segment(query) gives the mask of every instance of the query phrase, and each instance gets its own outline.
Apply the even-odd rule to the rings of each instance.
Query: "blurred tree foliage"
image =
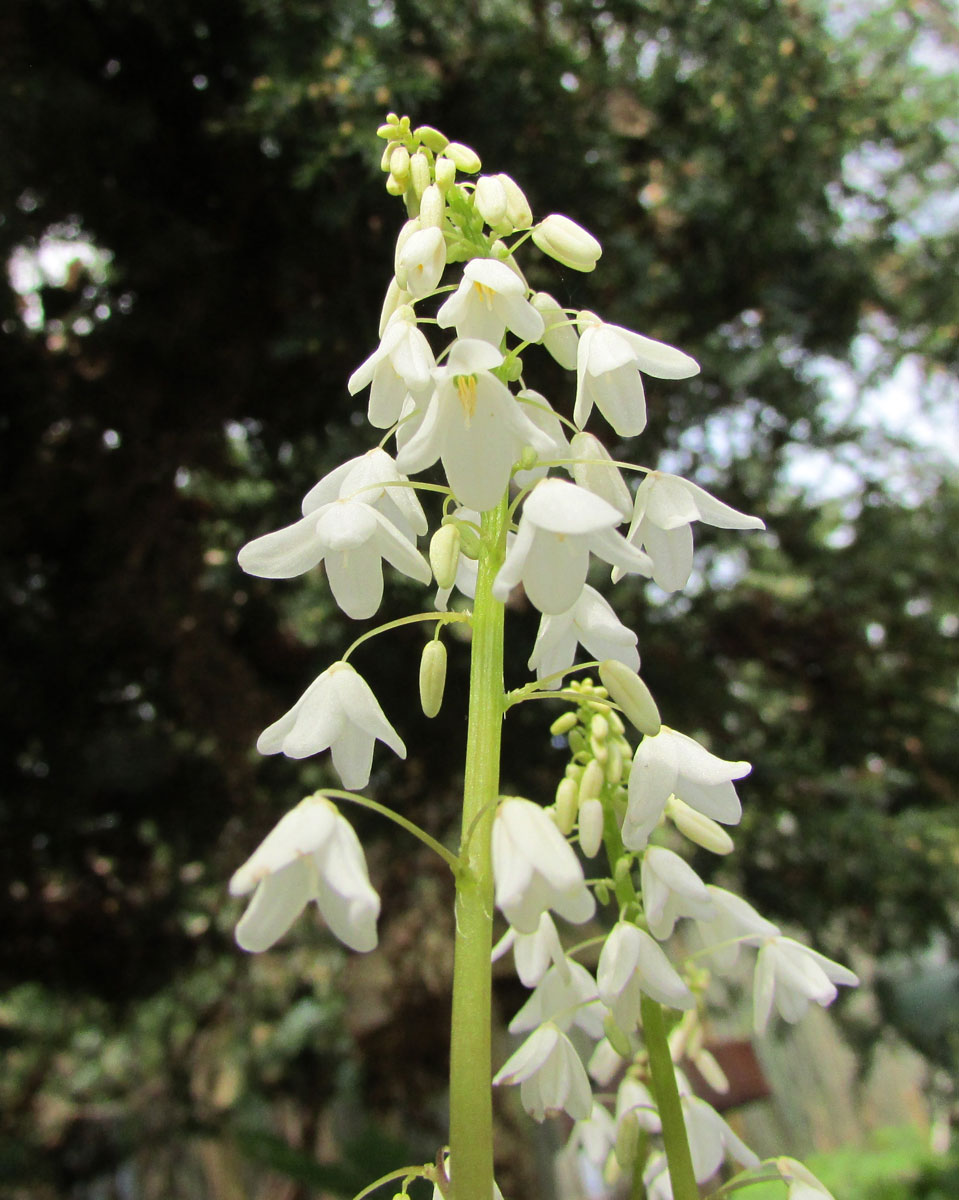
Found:
[[[4,365],[0,547],[2,915],[3,1178],[64,1193],[140,1158],[140,1194],[243,1194],[252,1184],[219,1134],[245,1127],[334,1160],[364,1121],[332,1128],[326,1096],[408,1137],[396,1106],[417,1111],[425,1156],[442,1136],[443,1011],[449,970],[445,881],[436,866],[378,847],[372,865],[384,896],[383,955],[349,964],[314,930],[299,928],[284,949],[251,962],[233,951],[223,881],[287,806],[330,778],[325,763],[258,762],[254,738],[353,637],[316,575],[284,585],[242,578],[234,554],[245,539],[294,519],[300,497],[328,468],[372,444],[344,381],[372,348],[401,211],[383,192],[373,131],[388,108],[439,126],[525,186],[536,213],[565,211],[599,235],[606,252],[595,276],[529,274],[571,303],[684,347],[704,364],[696,381],[650,386],[650,428],[631,455],[691,475],[770,525],[746,544],[700,534],[700,572],[688,595],[666,599],[651,587],[632,604],[647,675],[668,722],[755,764],[734,870],[767,914],[800,924],[830,953],[923,946],[935,930],[954,942],[959,856],[957,698],[959,484],[933,437],[918,448],[912,426],[953,421],[957,348],[955,34],[939,7],[791,0],[135,0],[8,0],[0,13],[0,252],[10,271],[0,296]],[[464,663],[455,668],[445,711],[431,725],[410,710],[421,633],[405,631],[360,663],[412,749],[406,765],[389,764],[372,784],[442,837],[455,819]],[[504,783],[546,799],[557,766],[538,710],[509,725]],[[870,389],[906,364],[916,380],[917,416],[890,435],[865,417]],[[513,647],[525,659],[536,621],[520,612]],[[421,602],[398,584],[381,619]],[[538,385],[559,400],[547,365]],[[361,814],[363,835],[389,836]]]

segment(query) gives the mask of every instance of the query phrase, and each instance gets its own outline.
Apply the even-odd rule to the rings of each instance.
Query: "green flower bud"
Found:
[[[588,858],[593,858],[598,852],[603,840],[604,811],[601,801],[594,797],[583,802],[579,809],[579,841],[582,852]]]
[[[429,547],[429,560],[437,585],[443,589],[452,587],[457,573],[461,537],[459,527],[452,522],[441,526],[432,537]]]
[[[603,880],[596,882],[593,886],[596,897],[601,906],[605,907],[609,903],[610,895],[608,886]]]
[[[449,143],[449,139],[439,131],[429,125],[421,125],[414,130],[413,136],[417,141],[437,154],[444,150]]]
[[[556,791],[555,804],[556,824],[565,837],[570,834],[575,824],[579,805],[577,781],[565,776],[560,782]]]
[[[425,153],[419,151],[410,157],[410,178],[413,191],[418,198],[422,196],[431,182],[430,165]]]
[[[445,202],[442,193],[435,183],[429,185],[423,193],[420,206],[420,220],[423,228],[433,227],[442,228],[445,212]]]
[[[607,758],[605,764],[605,777],[608,784],[615,786],[621,782],[623,774],[623,756],[619,740],[615,739],[607,743]]]
[[[534,447],[530,446],[525,446],[519,459],[518,465],[521,470],[528,471],[534,468],[539,460],[539,456]]]
[[[480,557],[482,545],[480,536],[474,528],[469,524],[457,522],[457,527],[460,532],[460,550],[468,558],[475,560]]]
[[[605,781],[603,769],[600,763],[595,759],[591,759],[584,769],[579,788],[579,799],[581,805],[588,800],[599,796]]]
[[[626,881],[631,879],[632,867],[632,857],[628,854],[624,854],[617,862],[614,869],[614,883],[617,887]]]
[[[424,715],[431,719],[437,715],[441,707],[445,686],[447,659],[446,645],[439,640],[430,640],[424,648],[421,659],[419,675],[419,685],[421,704]]]
[[[539,249],[569,268],[585,272],[593,271],[602,252],[601,244],[584,229],[567,217],[557,214],[550,214],[533,229],[532,239]]]
[[[630,1110],[620,1119],[617,1128],[614,1150],[616,1161],[624,1172],[631,1171],[636,1158],[639,1142],[640,1128],[638,1116],[635,1110]]]
[[[605,764],[608,757],[608,746],[605,742],[599,741],[592,735],[590,738],[590,748],[595,760],[601,764]]]
[[[629,1060],[634,1056],[627,1036],[619,1027],[611,1013],[607,1013],[604,1022],[604,1032],[607,1039],[618,1055]]]
[[[386,187],[387,193],[393,196],[402,196],[406,190],[406,184],[398,179],[391,173],[387,176]]]
[[[600,676],[611,698],[618,703],[626,716],[639,732],[651,736],[658,734],[661,727],[661,720],[658,709],[646,685],[634,671],[616,660],[605,660],[600,667]]]
[[[577,717],[575,713],[571,711],[567,711],[559,716],[551,725],[549,731],[552,736],[560,736],[568,732],[577,725]]]
[[[452,160],[444,155],[439,155],[436,160],[434,171],[436,184],[445,196],[455,182],[456,167]]]
[[[457,169],[467,174],[475,174],[481,169],[481,161],[476,152],[466,145],[456,142],[450,142],[443,149],[443,153],[454,162]]]
[[[565,767],[565,776],[573,780],[578,784],[581,779],[584,772],[584,768],[582,764],[571,762]],[[578,786],[577,793],[578,795]]]
[[[603,742],[607,739],[609,731],[609,724],[607,718],[601,713],[596,713],[592,718],[590,724],[590,729],[591,737],[600,742]]]
[[[409,177],[410,171],[410,157],[408,149],[402,145],[398,145],[393,150],[389,157],[389,170],[396,179],[404,181]]]
[[[583,752],[586,748],[586,739],[582,729],[575,728],[569,732],[568,741],[571,752],[575,755]]]
[[[679,831],[696,844],[713,853],[721,855],[729,854],[735,848],[732,838],[716,821],[692,808],[674,794],[667,802],[666,813],[673,821]]]

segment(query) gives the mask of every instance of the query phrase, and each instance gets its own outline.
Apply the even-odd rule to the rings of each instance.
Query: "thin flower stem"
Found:
[[[490,1019],[493,894],[491,839],[499,786],[501,730],[504,711],[503,678],[504,606],[492,596],[492,583],[505,555],[507,497],[496,508],[484,513],[473,617],[468,735],[462,819],[461,865],[457,875],[450,1078],[450,1154],[453,1200],[491,1200],[493,1185]]]
[[[387,807],[371,799],[358,794],[337,789],[322,789],[317,794],[329,798],[346,801],[379,813],[413,835],[444,859],[455,875],[460,865],[460,859],[448,849],[414,823]]]
[[[675,1071],[670,1052],[662,1006],[644,994],[641,1000],[641,1013],[644,1039],[649,1059],[651,1078],[656,1102],[662,1125],[662,1135],[674,1200],[699,1200],[700,1192],[695,1179]]]
[[[425,621],[433,621],[441,623],[467,622],[471,621],[471,613],[463,611],[441,612],[415,614],[393,620],[363,634],[352,643],[343,655],[340,661],[346,662],[355,650],[365,642],[381,634],[402,626]]]

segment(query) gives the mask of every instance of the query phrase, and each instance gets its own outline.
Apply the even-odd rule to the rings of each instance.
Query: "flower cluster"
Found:
[[[701,1017],[709,972],[672,953],[672,935],[680,921],[693,930],[712,972],[732,970],[742,946],[755,949],[755,1025],[763,1031],[774,1008],[792,1022],[813,1002],[827,1005],[854,974],[787,937],[738,896],[705,883],[677,850],[679,835],[718,855],[729,854],[741,808],[735,785],[751,770],[665,725],[641,676],[637,638],[588,580],[604,564],[614,585],[628,573],[653,580],[667,592],[685,587],[693,567],[693,522],[747,531],[764,525],[676,475],[614,461],[600,439],[601,417],[618,440],[642,434],[648,419],[645,379],[662,381],[649,403],[664,404],[669,386],[700,371],[695,359],[667,343],[562,305],[527,282],[517,253],[526,242],[572,271],[593,271],[602,253],[597,239],[567,217],[554,213],[537,222],[520,187],[505,174],[486,175],[474,151],[392,114],[380,131],[388,192],[404,198],[409,218],[397,236],[394,271],[383,308],[379,342],[347,381],[350,394],[368,393],[368,423],[386,434],[377,447],[326,474],[306,496],[298,520],[247,544],[238,555],[243,570],[264,578],[288,578],[323,566],[333,598],[349,619],[364,620],[378,612],[383,594],[383,563],[437,592],[432,610],[410,618],[433,624],[419,678],[424,712],[434,716],[442,701],[446,661],[441,635],[449,621],[474,618],[447,609],[453,588],[471,601],[484,563],[495,567],[487,595],[501,609],[519,587],[541,618],[528,664],[536,679],[495,705],[558,693],[578,705],[553,723],[553,737],[567,736],[572,758],[550,806],[512,795],[483,804],[467,835],[490,838],[495,903],[509,926],[497,952],[513,949],[517,972],[532,994],[509,1028],[525,1037],[492,1082],[519,1085],[523,1103],[536,1120],[564,1109],[575,1121],[570,1151],[607,1173],[643,1176],[649,1196],[671,1195],[660,1146],[669,1147],[661,1090],[643,1045],[648,1004],[670,1012],[672,1059],[690,1058],[715,1079],[718,1069],[701,1045]],[[332,788],[290,811],[232,880],[231,892],[255,894],[236,931],[240,946],[257,951],[272,945],[312,899],[335,935],[357,951],[374,947],[379,906],[356,835],[332,803]],[[404,758],[405,745],[348,655],[323,670],[293,707],[260,735],[258,750],[298,758],[326,751],[345,789],[369,784],[377,739]],[[712,1177],[728,1157],[750,1169],[758,1160],[714,1110],[690,1090],[676,1067],[677,1087],[698,1183]],[[576,376],[572,401],[565,413],[526,384],[526,362],[539,347]],[[614,907],[593,972],[565,948],[553,916],[578,927],[594,918],[597,899]],[[432,538],[415,477],[441,463],[442,512]],[[581,646],[600,669],[601,685],[568,681]],[[581,863],[604,850],[609,867],[588,887]],[[613,1106],[593,1098],[591,1078],[607,1091],[619,1075]],[[625,718],[642,736],[635,753],[626,737]],[[503,514],[494,545],[487,516]],[[584,1039],[595,1046],[587,1062],[580,1056]],[[789,1179],[807,1180],[795,1163]]]

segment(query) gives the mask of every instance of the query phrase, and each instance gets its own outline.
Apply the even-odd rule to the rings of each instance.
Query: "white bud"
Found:
[[[605,781],[604,772],[601,763],[594,758],[585,767],[579,786],[579,797],[581,805],[588,800],[599,796]]]
[[[681,833],[699,846],[716,854],[723,855],[729,854],[734,849],[734,843],[728,833],[715,821],[690,806],[673,794],[667,803],[666,812]]]
[[[426,154],[418,152],[411,156],[409,166],[412,189],[417,197],[422,197],[431,180],[430,165]]]
[[[457,169],[468,174],[475,174],[481,169],[481,160],[474,150],[463,144],[456,142],[450,142],[443,150],[443,154],[453,161]]]
[[[577,781],[564,776],[557,787],[554,805],[554,809],[557,826],[565,836],[570,834],[575,824],[579,805],[579,793]]]
[[[559,214],[550,214],[533,229],[532,239],[540,250],[569,268],[585,272],[593,271],[602,252],[601,244],[588,232],[569,218]]]
[[[423,228],[433,227],[442,228],[445,212],[445,202],[442,192],[434,182],[426,188],[421,199],[419,218]]]
[[[661,729],[661,720],[658,709],[647,686],[636,673],[622,663],[615,660],[605,660],[599,667],[600,677],[610,696],[620,707],[625,715],[640,733],[655,737]]]
[[[435,153],[443,151],[448,144],[448,138],[439,131],[429,125],[421,125],[414,130],[414,138],[420,143]]]
[[[579,839],[581,850],[586,857],[591,859],[596,855],[602,844],[603,834],[604,812],[601,801],[597,798],[593,797],[582,803],[579,810]]]
[[[435,163],[435,180],[442,193],[446,194],[455,182],[456,166],[452,160],[444,155],[439,155]]]
[[[531,208],[523,191],[510,176],[501,173],[496,177],[501,183],[506,192],[507,202],[507,218],[514,229],[528,229],[532,224],[533,217]]]
[[[398,181],[404,181],[409,177],[410,171],[410,156],[408,150],[405,146],[397,146],[392,152],[389,159],[389,169],[393,177]]]
[[[419,675],[419,685],[421,704],[424,715],[430,718],[435,717],[441,708],[445,687],[447,660],[446,644],[438,640],[431,640],[424,647],[421,659]]]
[[[436,583],[442,589],[450,588],[454,584],[458,567],[460,547],[460,532],[458,526],[451,522],[440,527],[432,537],[429,548],[429,560]]]
[[[474,195],[474,201],[476,209],[489,227],[493,228],[502,224],[507,214],[507,195],[502,183],[498,177],[483,175],[477,180]]]

